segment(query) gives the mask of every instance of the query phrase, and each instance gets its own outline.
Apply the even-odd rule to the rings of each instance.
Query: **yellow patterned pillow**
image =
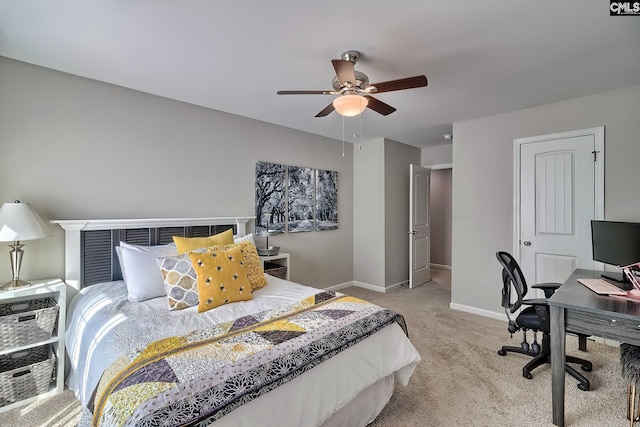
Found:
[[[216,245],[209,248],[206,250],[226,250],[235,247],[240,247],[244,254],[244,265],[247,271],[247,275],[253,292],[267,285],[267,280],[265,276],[262,262],[259,257],[255,245],[249,241],[245,241],[232,245]]]
[[[192,238],[176,236],[172,236],[178,250],[178,254],[186,253],[197,249],[209,247],[215,245],[232,244],[234,243],[233,234],[233,229],[229,229],[225,231],[208,237],[194,237]]]
[[[253,298],[250,284],[247,277],[246,269],[243,264],[244,255],[240,246],[226,250],[213,250],[202,253],[190,251],[189,256],[198,277],[198,291],[199,297],[198,312],[203,312],[221,305],[233,302],[250,300]]]

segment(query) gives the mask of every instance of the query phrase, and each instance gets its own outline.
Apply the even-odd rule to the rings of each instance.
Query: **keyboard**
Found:
[[[585,286],[598,294],[603,295],[626,295],[627,292],[608,282],[602,279],[578,279],[578,283],[579,282]]]

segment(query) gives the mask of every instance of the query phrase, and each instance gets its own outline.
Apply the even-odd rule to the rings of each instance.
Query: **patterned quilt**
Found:
[[[89,408],[93,413],[93,425],[108,426],[138,425],[145,426],[207,425],[249,401],[287,382],[393,322],[397,322],[406,333],[406,326],[402,316],[360,299],[333,292],[321,292],[294,304],[250,315],[181,336],[171,337],[154,342],[141,351],[121,356],[107,368],[93,394]]]

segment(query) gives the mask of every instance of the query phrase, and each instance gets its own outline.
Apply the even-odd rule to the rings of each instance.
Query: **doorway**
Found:
[[[530,283],[551,282],[563,283],[575,268],[594,269],[594,264],[591,253],[591,240],[590,219],[604,219],[604,128],[600,127],[514,140],[514,175],[516,182],[514,186],[514,232],[513,253]]]
[[[440,269],[451,270],[452,248],[452,185],[453,169],[451,164],[429,166],[431,169],[431,183],[430,187],[431,199],[430,210],[432,230],[431,231],[431,267]]]
[[[431,169],[412,164],[410,164],[410,183],[409,206],[410,219],[409,242],[409,288],[413,288],[428,282],[431,280],[431,247],[430,198]]]
[[[453,165],[449,163],[419,167],[411,164],[410,213],[411,211],[410,249],[409,288],[431,280],[431,268],[451,271],[452,245],[452,173]],[[419,228],[415,220],[414,206],[417,200],[426,197],[428,214],[427,213],[428,233],[419,234]],[[423,176],[427,177],[416,181],[416,176]],[[417,280],[416,272],[424,276]],[[427,239],[419,239],[422,234]],[[422,245],[415,245],[418,241]]]

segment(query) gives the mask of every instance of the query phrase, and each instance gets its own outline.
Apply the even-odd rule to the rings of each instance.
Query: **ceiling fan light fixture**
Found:
[[[358,95],[344,95],[337,98],[333,101],[333,105],[336,111],[340,114],[347,117],[351,117],[356,116],[360,114],[364,111],[368,104],[368,99],[362,96]]]

